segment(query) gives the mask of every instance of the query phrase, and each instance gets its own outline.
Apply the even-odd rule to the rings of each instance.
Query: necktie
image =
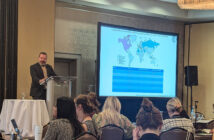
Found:
[[[44,66],[43,64],[42,69],[44,76],[45,79],[48,78],[47,74],[47,70],[45,64]]]

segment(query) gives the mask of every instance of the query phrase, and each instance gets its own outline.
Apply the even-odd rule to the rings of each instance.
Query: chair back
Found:
[[[186,130],[182,128],[173,128],[171,129],[161,133],[160,136],[160,140],[194,140],[194,136],[193,133],[191,133]]]
[[[124,138],[124,130],[120,127],[113,124],[108,124],[110,125],[107,125],[101,128],[102,133],[101,131],[101,133],[100,140],[123,140]]]
[[[84,132],[82,133],[78,136],[72,139],[73,140],[98,140],[96,136],[93,134],[89,132]]]
[[[0,131],[0,140],[4,140],[1,133]]]

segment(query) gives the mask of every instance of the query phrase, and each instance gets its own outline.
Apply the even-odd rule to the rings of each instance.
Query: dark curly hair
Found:
[[[93,106],[94,110],[93,112],[95,113],[99,113],[101,111],[99,109],[100,105],[99,101],[97,99],[96,93],[92,92],[89,92],[88,94],[88,98],[91,104],[93,104],[94,108]]]
[[[79,96],[75,98],[75,101],[76,105],[80,105],[81,103],[83,110],[83,112],[90,115],[92,112],[93,114],[94,108],[93,104],[91,104],[89,100],[87,95],[81,94]]]

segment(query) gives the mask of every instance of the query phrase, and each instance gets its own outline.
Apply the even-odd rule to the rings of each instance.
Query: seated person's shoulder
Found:
[[[91,117],[93,118],[97,118],[98,116],[98,114],[95,114]]]
[[[49,125],[52,126],[58,126],[64,124],[69,123],[69,120],[65,119],[54,119],[56,120],[52,120]]]
[[[121,118],[126,121],[130,121],[127,117],[122,114],[120,114]]]
[[[133,130],[134,126],[132,122],[128,119],[129,118],[121,114],[121,117],[125,123],[126,126],[128,127],[132,127]]]
[[[163,122],[164,123],[172,121],[174,121],[174,119],[169,119],[171,118],[168,119],[164,119]]]
[[[176,121],[190,121],[191,123],[191,120],[186,118],[171,118],[163,120],[163,123],[167,122]]]
[[[162,132],[170,129],[175,127],[179,127],[184,128],[188,130],[189,128],[192,132],[193,127],[194,128],[191,120],[186,118],[173,118],[171,119],[167,119],[163,120],[163,125],[161,130]]]
[[[99,114],[95,114],[92,116],[92,120],[102,120],[102,113],[97,113]]]

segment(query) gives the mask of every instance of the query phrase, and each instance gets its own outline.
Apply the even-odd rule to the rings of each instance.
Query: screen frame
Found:
[[[177,97],[178,87],[178,59],[179,35],[178,33],[170,32],[159,31],[153,30],[144,29],[131,27],[120,25],[111,24],[100,22],[98,22],[97,27],[97,58],[96,69],[97,73],[96,84],[96,88],[95,90],[97,94],[98,98],[105,98],[109,96],[100,96],[99,90],[100,86],[100,58],[101,44],[100,39],[101,41],[101,26],[106,26],[116,28],[129,30],[136,31],[140,31],[144,32],[157,34],[164,35],[172,35],[177,36],[176,56],[176,71],[175,90],[175,95],[174,97]],[[123,99],[128,99],[147,98],[151,98],[155,99],[158,98],[162,98],[166,99],[173,98],[173,97],[157,97],[139,96],[114,96]]]

